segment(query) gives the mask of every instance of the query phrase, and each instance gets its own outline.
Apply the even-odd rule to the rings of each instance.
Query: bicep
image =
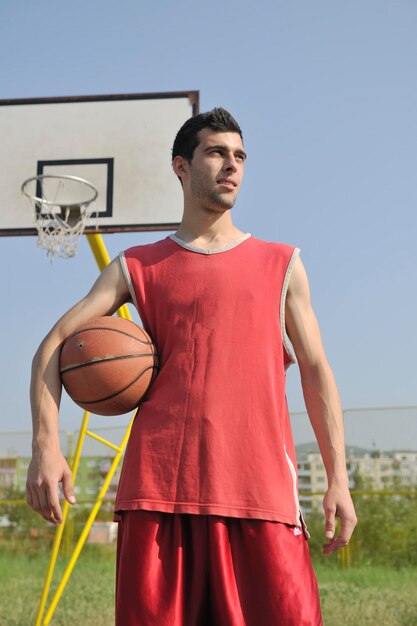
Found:
[[[301,370],[305,366],[315,366],[321,359],[325,358],[319,325],[311,304],[310,291],[309,284],[306,272],[300,258],[297,258],[293,268],[286,298],[285,312],[286,326],[287,333],[293,346]]]

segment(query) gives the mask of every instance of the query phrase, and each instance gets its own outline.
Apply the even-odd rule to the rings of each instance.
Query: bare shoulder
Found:
[[[293,305],[295,301],[309,303],[310,301],[310,288],[307,273],[300,256],[297,256],[293,266],[289,283],[288,288],[286,301],[289,306]]]
[[[120,259],[116,257],[102,270],[98,278],[93,285],[90,294],[104,289],[105,290],[110,289],[115,290],[121,294],[123,293],[127,295],[129,294],[128,286],[125,279],[121,266]]]
[[[95,306],[102,309],[101,315],[112,314],[120,306],[125,303],[131,301],[129,287],[126,281],[119,258],[117,256],[111,263],[104,268],[90,290],[85,299],[88,301],[93,301]]]
[[[310,288],[306,270],[299,256],[294,263],[288,288],[285,309],[285,319],[287,332],[295,351],[300,368],[316,362],[324,357],[323,347],[319,325],[312,307],[310,295]]]

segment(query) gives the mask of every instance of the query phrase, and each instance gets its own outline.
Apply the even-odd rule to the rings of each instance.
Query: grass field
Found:
[[[321,562],[315,565],[320,591],[325,626],[417,626],[417,568],[404,568],[396,570],[382,567],[366,566],[342,569],[335,565],[326,565]],[[113,626],[114,576],[114,547],[107,550],[87,546],[77,565],[51,622],[51,626]],[[33,556],[8,554],[3,551],[0,557],[0,625],[5,626],[31,626],[34,622],[48,560],[48,555]],[[64,569],[61,562],[58,570]]]
[[[344,569],[315,565],[319,585],[323,616],[325,626],[417,626],[417,568],[408,567],[395,570],[381,566],[366,566]]]

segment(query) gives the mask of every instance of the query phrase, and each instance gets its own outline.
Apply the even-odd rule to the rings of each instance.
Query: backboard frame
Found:
[[[13,99],[0,100],[0,117],[2,112],[2,107],[25,106],[72,103],[95,103],[115,101],[134,101],[187,99],[190,106],[191,117],[199,113],[199,91],[192,90],[188,91],[140,93],[56,97]],[[97,158],[63,159],[39,159],[33,175],[40,175],[48,172],[43,168],[50,166],[62,166],[89,163],[106,168],[107,176],[105,211],[99,215],[103,217],[108,216],[111,209],[111,200],[113,196],[113,175],[114,165],[113,158],[97,156]],[[179,227],[180,221],[170,221],[166,222],[127,223],[122,225],[107,225],[103,224],[87,226],[85,234],[103,234],[117,232],[157,231],[174,230]],[[37,231],[35,227],[28,227],[4,228],[0,223],[0,236],[37,236]],[[9,206],[1,210],[13,210]],[[25,176],[22,172],[22,183]]]

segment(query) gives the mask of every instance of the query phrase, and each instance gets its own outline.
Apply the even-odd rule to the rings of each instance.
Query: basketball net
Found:
[[[80,239],[90,219],[95,215],[95,202],[99,193],[94,185],[85,179],[73,176],[41,175],[26,180],[21,187],[22,193],[28,198],[33,214],[35,226],[38,234],[37,245],[47,250],[47,256],[52,260],[57,257],[64,258],[69,258],[76,255]]]

